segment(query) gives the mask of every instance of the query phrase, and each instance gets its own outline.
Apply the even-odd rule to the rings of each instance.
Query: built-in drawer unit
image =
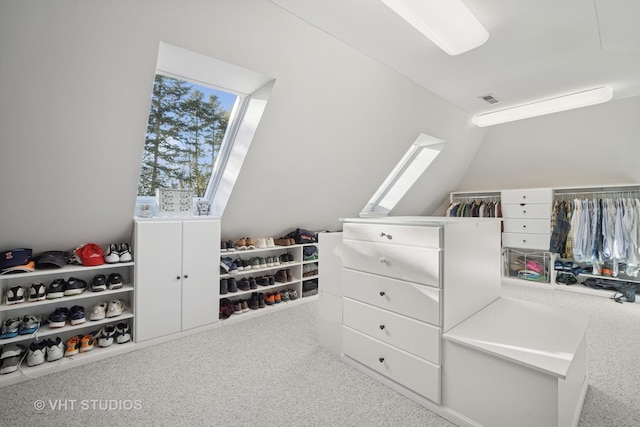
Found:
[[[362,302],[438,326],[441,324],[440,308],[441,290],[436,288],[352,270],[343,269],[343,295]]]
[[[400,315],[346,298],[343,302],[343,324],[360,332],[434,363],[440,365],[440,328]]]
[[[436,287],[441,287],[441,250],[437,249],[384,244],[344,239],[343,244],[343,267],[353,269]]]
[[[436,403],[440,403],[441,399],[440,386],[440,376],[441,368],[437,365],[373,338],[343,325],[343,351],[345,355],[357,361],[363,365],[375,371]]]
[[[502,204],[518,204],[522,203],[531,204],[548,204],[552,199],[553,192],[551,188],[537,188],[535,189],[520,189],[502,190],[501,195],[501,200]]]
[[[417,227],[397,225],[379,224],[346,224],[343,231],[343,235],[344,239],[358,240],[409,246],[417,246],[425,248],[440,248],[442,236],[441,228],[437,227]]]

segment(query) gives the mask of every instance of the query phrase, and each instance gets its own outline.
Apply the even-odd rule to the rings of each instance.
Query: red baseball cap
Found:
[[[104,264],[103,253],[101,247],[94,243],[89,243],[81,246],[74,251],[84,266],[95,266]]]

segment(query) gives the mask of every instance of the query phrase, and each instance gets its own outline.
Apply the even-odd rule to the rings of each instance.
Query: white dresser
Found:
[[[369,219],[344,219],[343,242],[343,353],[347,361],[366,372],[375,374],[386,383],[411,397],[419,396],[437,404],[441,403],[442,334],[466,319],[498,298],[500,293],[500,222],[494,219],[476,218],[397,217]]]
[[[501,191],[502,213],[504,222],[503,239],[503,246],[508,247],[548,251],[550,240],[550,231],[553,192],[552,188],[539,188],[535,189],[525,189],[505,190]]]

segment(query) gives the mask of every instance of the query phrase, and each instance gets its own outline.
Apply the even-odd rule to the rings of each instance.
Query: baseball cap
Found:
[[[104,264],[103,252],[100,246],[94,243],[87,243],[75,249],[75,253],[78,257],[84,266],[95,266]]]
[[[35,263],[34,261],[30,261],[26,263],[27,264],[10,267],[1,271],[0,275],[15,273],[20,273],[31,272],[35,271]]]
[[[22,266],[27,264],[31,261],[32,249],[26,248],[18,248],[14,249],[8,250],[0,252],[0,272],[10,268],[18,266]]]
[[[70,253],[66,251],[46,251],[41,253],[35,257],[36,264],[36,268],[40,269],[55,268],[60,268],[67,265],[70,255]]]

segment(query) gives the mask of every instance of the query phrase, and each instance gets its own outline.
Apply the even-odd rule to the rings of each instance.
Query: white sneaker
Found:
[[[108,303],[108,304],[106,312],[106,317],[108,318],[120,316],[126,309],[126,307],[124,303],[120,300],[113,300]]]
[[[93,321],[100,320],[104,319],[106,317],[107,307],[108,306],[106,302],[101,302],[93,307],[89,318]]]
[[[16,304],[25,302],[25,293],[23,288],[19,286],[16,286],[11,288],[6,292],[5,297],[5,304],[8,305]]]
[[[45,340],[46,346],[46,361],[50,362],[58,360],[62,358],[64,354],[64,345],[60,337]]]
[[[116,327],[113,325],[105,325],[99,333],[98,342],[99,347],[110,347],[113,343],[116,332]]]
[[[274,239],[272,237],[268,237],[267,239],[266,237],[266,244],[267,248],[271,248],[275,247]]]
[[[47,349],[45,341],[35,341],[30,344],[29,349],[27,355],[27,362],[28,366],[35,366],[44,363],[45,359],[46,349]]]
[[[118,247],[118,245],[114,243],[111,243],[107,251],[104,255],[104,259],[105,263],[107,263],[112,264],[121,262],[120,261],[120,257]]]
[[[116,327],[115,337],[116,341],[118,344],[122,344],[130,341],[131,338],[130,333],[130,329],[128,323],[124,322],[120,322]]]
[[[267,248],[266,238],[256,238],[255,241],[255,248],[258,249],[263,249]]]

